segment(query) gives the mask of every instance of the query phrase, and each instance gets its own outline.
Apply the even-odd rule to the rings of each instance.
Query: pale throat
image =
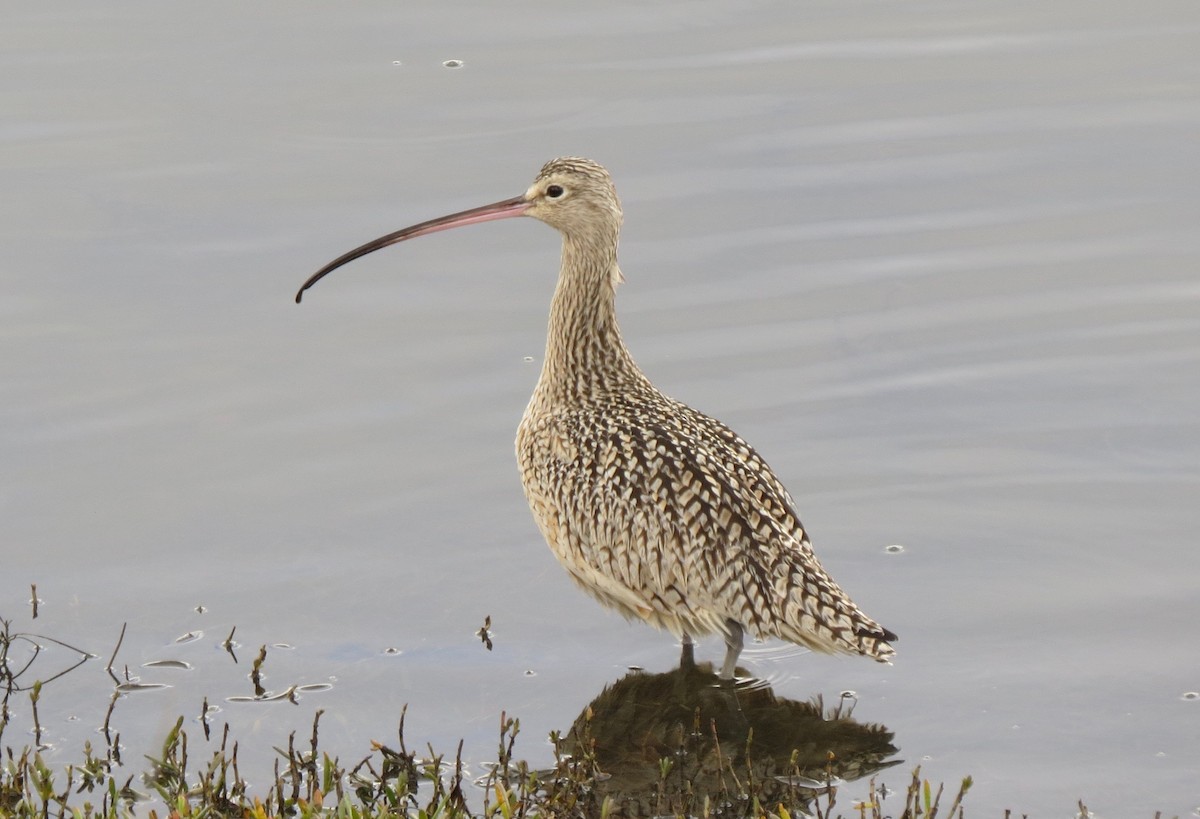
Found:
[[[615,285],[621,279],[617,265],[615,236],[611,241],[583,243],[564,237],[561,268],[552,301],[548,327],[545,358],[537,390],[566,398],[586,398],[646,381],[624,345],[615,313]]]

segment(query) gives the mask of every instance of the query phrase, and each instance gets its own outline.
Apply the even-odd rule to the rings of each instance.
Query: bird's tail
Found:
[[[781,617],[765,629],[784,639],[827,653],[845,653],[863,655],[885,663],[889,663],[896,652],[890,644],[898,636],[867,616],[824,570],[810,550],[798,554],[787,570],[787,593]]]

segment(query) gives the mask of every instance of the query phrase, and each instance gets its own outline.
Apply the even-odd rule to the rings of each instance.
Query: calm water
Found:
[[[524,1],[494,5],[215,3],[190,8],[131,2],[8,10],[0,37],[0,288],[0,617],[107,657],[127,620],[118,666],[170,688],[128,696],[113,715],[134,761],[207,695],[266,767],[270,748],[326,708],[324,739],[347,759],[390,737],[406,702],[410,745],[449,749],[462,736],[473,762],[492,754],[500,710],[521,716],[524,756],[548,760],[545,741],[631,665],[667,671],[676,659],[671,638],[606,613],[572,586],[541,542],[522,499],[510,442],[539,367],[558,238],[531,219],[443,234],[372,256],[324,281],[299,308],[291,295],[309,273],[347,248],[412,222],[522,192],[544,160],[563,153],[590,155],[611,168],[624,202],[622,326],[639,362],[664,390],[728,422],[754,443],[790,487],[827,567],[869,612],[901,635],[895,666],[811,656],[777,643],[750,648],[744,664],[790,700],[858,691],[857,718],[887,725],[903,759],[936,780],[975,776],[968,815],[1072,816],[1078,797],[1104,817],[1200,812],[1200,711],[1197,645],[1200,510],[1200,8],[1192,0],[1024,2],[617,3],[582,9]],[[68,762],[100,723],[111,691],[100,660],[46,687],[42,709],[58,761]],[[333,683],[294,705],[226,702],[251,692],[248,663],[265,643],[268,686]],[[490,614],[496,637],[490,653],[473,634]],[[238,665],[217,646],[236,625]],[[192,670],[140,667],[161,659],[187,660]],[[43,600],[38,621],[29,621],[29,583]],[[26,742],[21,710],[4,744]],[[40,674],[68,658],[51,649]]]

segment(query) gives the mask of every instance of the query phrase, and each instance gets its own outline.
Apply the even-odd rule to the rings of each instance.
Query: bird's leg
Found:
[[[725,637],[727,649],[723,665],[719,677],[723,680],[732,680],[735,673],[737,660],[743,647],[743,629],[740,624],[732,620],[726,620],[727,630]]]
[[[681,639],[682,647],[680,666],[682,670],[689,671],[695,667],[694,656],[694,642],[692,638],[688,633],[684,632]]]

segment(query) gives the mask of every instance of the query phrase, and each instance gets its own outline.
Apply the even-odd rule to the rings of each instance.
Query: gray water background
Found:
[[[135,761],[184,713],[192,729],[206,695],[267,775],[271,748],[326,708],[322,740],[348,760],[391,738],[405,702],[409,744],[450,751],[461,736],[473,766],[492,755],[500,711],[521,717],[523,756],[549,760],[546,740],[631,664],[664,671],[676,661],[671,638],[607,613],[573,587],[540,540],[522,497],[510,442],[539,368],[558,237],[532,220],[481,226],[387,250],[333,274],[296,307],[293,291],[319,265],[367,239],[423,219],[520,193],[551,156],[589,155],[610,167],[624,202],[622,329],[639,363],[664,391],[728,422],[759,448],[792,491],[824,563],[867,611],[901,635],[895,666],[814,656],[775,642],[747,649],[744,665],[791,699],[856,690],[858,718],[887,724],[909,765],[935,780],[975,777],[968,815],[1072,816],[1080,796],[1102,816],[1192,815],[1200,805],[1200,712],[1198,668],[1200,479],[1200,7],[1193,2],[699,2],[572,4],[521,1],[506,3],[29,4],[7,8],[0,39],[0,617],[104,656],[45,688],[42,709],[55,761],[72,762],[101,721],[112,688],[102,667],[127,621],[118,667],[171,687],[122,699],[113,716]],[[298,705],[226,702],[250,692],[248,661],[266,643],[268,686],[333,683]],[[491,615],[496,649],[486,652],[473,632]],[[4,744],[31,740],[21,711]],[[71,654],[52,647],[38,662],[47,672]],[[140,666],[162,658],[188,661],[191,671]],[[38,583],[41,617],[29,621],[29,583]],[[235,625],[239,664],[218,647]]]

